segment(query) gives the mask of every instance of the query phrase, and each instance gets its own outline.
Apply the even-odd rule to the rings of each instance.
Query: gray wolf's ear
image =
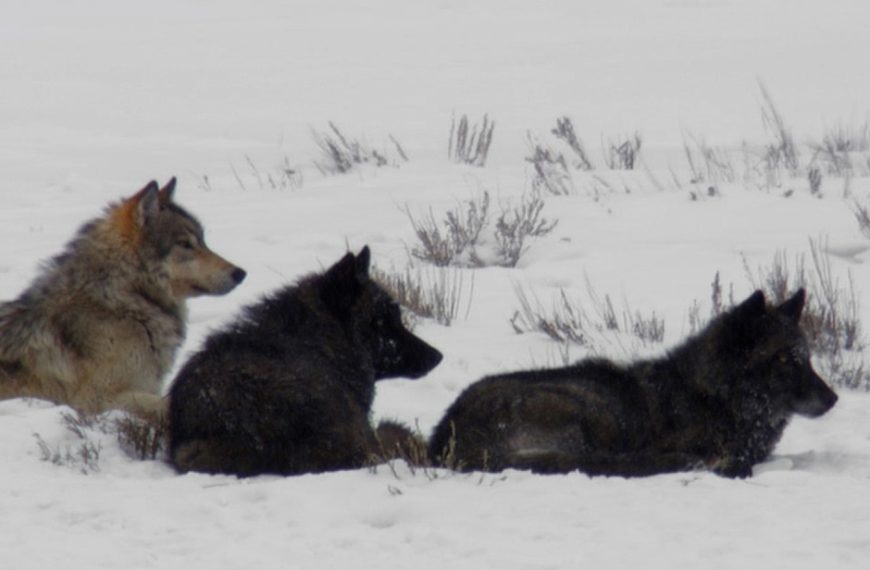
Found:
[[[806,294],[805,289],[801,288],[798,292],[789,299],[780,305],[776,310],[780,313],[790,318],[796,322],[799,321],[806,302]]]
[[[141,227],[159,213],[159,192],[157,182],[152,180],[142,189],[126,201],[132,207],[132,211],[135,212],[135,222]]]
[[[140,190],[130,198],[127,200],[131,201],[138,202],[142,200],[145,195],[153,192],[156,193],[159,188],[158,183],[154,180],[152,180],[148,183]]]
[[[164,207],[173,201],[174,194],[176,185],[176,177],[172,177],[167,183],[164,187],[159,190],[159,203],[160,207]]]

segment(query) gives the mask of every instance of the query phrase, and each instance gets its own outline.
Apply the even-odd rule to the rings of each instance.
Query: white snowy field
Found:
[[[769,266],[778,252],[791,261],[808,254],[810,238],[826,245],[834,276],[845,288],[851,275],[864,324],[870,323],[869,239],[860,233],[852,203],[870,204],[868,149],[853,151],[850,177],[832,174],[808,146],[841,125],[860,133],[870,112],[870,75],[865,74],[870,6],[858,1],[690,1],[622,0],[613,2],[301,1],[156,0],[146,3],[0,0],[0,198],[0,299],[14,298],[84,222],[150,180],[179,176],[177,199],[203,221],[211,248],[248,270],[248,279],[227,297],[191,301],[188,339],[179,361],[245,304],[368,243],[378,268],[403,272],[417,243],[407,215],[443,214],[488,191],[495,214],[516,204],[533,183],[528,134],[545,141],[558,116],[569,115],[597,167],[592,173],[573,172],[574,190],[567,197],[545,194],[544,216],[559,223],[550,235],[534,240],[515,268],[462,269],[462,310],[451,327],[421,320],[415,331],[446,354],[443,363],[424,379],[380,382],[373,417],[398,418],[428,431],[463,388],[484,374],[584,357],[588,350],[554,342],[541,333],[517,334],[511,325],[519,286],[548,309],[561,292],[593,311],[588,290],[666,321],[665,343],[642,344],[630,335],[603,335],[596,349],[616,359],[661,354],[689,334],[689,307],[697,300],[706,316],[715,273],[739,300],[753,291],[744,267]],[[493,475],[411,471],[405,465],[294,478],[178,476],[162,462],[132,460],[111,435],[89,430],[100,457],[91,464],[44,461],[40,441],[56,452],[75,452],[83,442],[61,422],[65,408],[20,400],[0,401],[0,564],[4,568],[446,568],[865,568],[870,557],[870,393],[838,389],[840,400],[830,413],[816,420],[795,419],[771,459],[748,480],[728,480],[703,472],[636,479],[540,476],[514,471]],[[399,140],[411,160],[379,169],[369,165],[335,177],[321,174],[312,129],[324,132],[329,121],[375,149],[391,149],[389,135]],[[760,148],[774,139],[761,120],[761,78],[800,146],[800,169],[772,176],[758,165]],[[490,159],[484,168],[454,164],[446,156],[452,114],[496,120]],[[694,183],[681,146],[686,135],[732,150],[735,180]],[[636,171],[606,169],[601,144],[636,131],[644,138]],[[302,176],[294,188],[271,188],[285,162]],[[823,174],[819,196],[811,195],[807,172],[817,165]]]

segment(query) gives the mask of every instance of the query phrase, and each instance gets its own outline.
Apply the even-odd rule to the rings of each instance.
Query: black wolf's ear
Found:
[[[352,278],[356,272],[356,258],[353,253],[348,252],[337,262],[327,270],[325,275],[330,281],[335,282],[341,281]]]
[[[764,294],[762,290],[757,290],[734,309],[736,312],[746,316],[763,314],[765,311],[766,303]]]
[[[777,312],[786,316],[797,322],[800,318],[805,305],[806,297],[806,292],[802,287],[798,292],[789,299],[776,308]]]
[[[159,204],[161,208],[172,202],[175,190],[176,182],[176,177],[172,177],[167,183],[164,187],[159,190]]]
[[[358,277],[364,280],[368,277],[370,265],[370,249],[366,244],[356,257],[356,273]]]
[[[359,260],[355,255],[349,252],[345,256],[326,271],[323,278],[321,292],[322,299],[328,307],[339,313],[349,310],[363,290],[363,280],[360,275],[358,266]]]

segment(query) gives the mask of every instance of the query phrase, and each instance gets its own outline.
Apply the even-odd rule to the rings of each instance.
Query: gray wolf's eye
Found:
[[[186,250],[193,250],[197,247],[195,243],[190,237],[181,238],[176,242],[179,247]]]

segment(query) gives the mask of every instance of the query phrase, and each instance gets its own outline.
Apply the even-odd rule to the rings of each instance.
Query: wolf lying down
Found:
[[[287,475],[362,467],[388,447],[412,435],[394,423],[380,424],[377,434],[369,422],[375,380],[402,376],[419,379],[441,362],[442,354],[404,328],[398,304],[369,277],[370,252],[366,246],[358,255],[348,254],[324,273],[311,275],[247,308],[240,319],[206,339],[205,346],[182,367],[170,391],[170,460],[179,471],[195,471],[249,476],[266,473]]]
[[[171,368],[177,351],[185,337],[188,298],[204,295],[225,295],[245,279],[245,272],[206,247],[203,227],[197,219],[174,202],[175,177],[161,189],[154,180],[130,198],[110,205],[102,216],[84,224],[62,253],[45,264],[40,274],[17,299],[0,304],[0,398],[35,397],[69,405],[82,412],[95,413],[117,408],[148,415],[165,413],[165,401],[159,393],[164,376]]]
[[[660,473],[706,468],[726,477],[749,477],[754,465],[768,458],[793,413],[816,418],[831,409],[838,397],[812,369],[807,342],[798,325],[806,298],[802,290],[778,307],[767,307],[761,290],[710,323],[706,329],[663,358],[638,362],[624,367],[602,359],[589,359],[564,368],[524,371],[487,377],[468,387],[449,408],[431,437],[429,452],[441,464],[467,470],[527,469],[542,473],[559,473],[579,470],[591,475],[644,476]]]

